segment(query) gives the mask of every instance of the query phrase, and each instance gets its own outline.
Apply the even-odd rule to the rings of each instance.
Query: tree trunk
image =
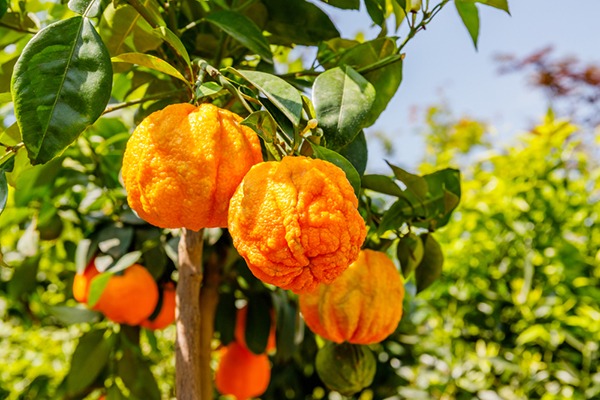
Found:
[[[200,299],[203,276],[202,265],[203,243],[203,230],[196,232],[182,229],[181,237],[178,249],[179,259],[179,276],[176,294],[177,310],[176,331],[177,335],[175,348],[176,356],[176,394],[178,400],[209,400],[212,396],[212,392],[208,397],[204,397],[203,382],[203,375],[201,357],[205,351],[202,347],[201,338],[201,314]],[[210,358],[210,349],[208,351]]]

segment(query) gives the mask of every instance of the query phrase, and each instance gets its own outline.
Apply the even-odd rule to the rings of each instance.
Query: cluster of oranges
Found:
[[[170,282],[159,287],[147,269],[138,264],[134,264],[120,273],[116,273],[109,277],[108,281],[102,293],[95,303],[90,305],[92,309],[100,312],[114,322],[130,325],[138,325],[153,330],[162,329],[174,322],[175,318],[176,299],[174,285]],[[74,298],[81,303],[88,304],[90,287],[100,273],[96,267],[94,256],[82,272],[75,275],[72,288]]]
[[[258,136],[252,129],[241,124],[241,116],[209,104],[175,104],[149,115],[133,132],[124,154],[122,174],[130,206],[142,218],[158,227],[196,230],[213,227],[228,228],[235,247],[255,276],[265,282],[299,294],[301,311],[308,326],[316,333],[331,341],[364,344],[379,342],[395,330],[401,317],[404,292],[403,281],[393,262],[382,252],[361,249],[366,233],[366,225],[358,210],[358,200],[343,171],[330,162],[301,156],[287,156],[279,161],[264,161]],[[236,335],[237,340],[224,348],[216,378],[217,386],[222,393],[235,393],[239,399],[251,397],[266,389],[270,372],[267,354],[255,355],[246,348],[242,336]],[[234,369],[238,371],[235,378],[225,378],[219,371]],[[240,388],[252,386],[252,390],[245,391]]]

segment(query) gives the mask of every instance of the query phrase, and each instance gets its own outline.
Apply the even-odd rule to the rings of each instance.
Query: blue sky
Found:
[[[423,119],[423,112],[427,106],[445,101],[456,116],[467,115],[492,124],[498,143],[505,143],[516,134],[533,126],[546,111],[547,104],[541,93],[528,86],[525,74],[499,75],[495,55],[508,53],[523,56],[552,44],[557,56],[575,56],[586,62],[600,62],[600,0],[509,0],[511,15],[490,7],[479,6],[481,23],[478,51],[474,47],[451,2],[424,31],[420,32],[405,48],[404,80],[398,92],[378,122],[368,132],[382,131],[397,144],[397,152],[393,160],[400,165],[413,168],[422,153],[422,142],[418,134],[418,125]],[[325,6],[344,37],[352,37],[360,31],[372,36],[376,32],[368,30],[369,20],[363,11],[338,11]],[[375,159],[382,157],[380,148],[371,141],[369,170],[379,170],[383,164]]]

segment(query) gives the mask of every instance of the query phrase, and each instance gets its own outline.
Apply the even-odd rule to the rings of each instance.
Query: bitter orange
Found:
[[[155,308],[158,301],[159,294],[157,285],[152,276],[147,269],[138,264],[134,264],[123,271],[122,275],[116,274],[111,276],[96,304],[93,305],[93,309],[99,311],[112,321],[130,325],[137,325],[151,315]]]
[[[233,395],[238,400],[245,400],[259,396],[265,392],[270,382],[271,369],[269,360],[267,354],[256,355],[237,342],[231,342],[228,346],[224,348],[215,375],[215,385],[218,391],[224,395]]]
[[[130,206],[141,218],[154,225],[165,228],[187,228],[195,231],[207,227],[226,227],[229,200],[243,177],[253,164],[263,161],[258,136],[251,128],[241,125],[241,117],[229,111],[210,104],[202,104],[198,107],[185,103],[171,105],[148,116],[135,130],[128,141],[123,159],[122,175]]]
[[[300,309],[307,325],[313,332],[327,339],[337,343],[347,342],[355,344],[370,344],[380,342],[395,330],[402,316],[402,303],[404,296],[403,279],[391,259],[384,253],[371,250],[362,250],[358,259],[331,285],[320,284],[316,291],[299,296]]]
[[[342,273],[356,258],[366,234],[366,226],[357,209],[358,201],[351,186],[342,170],[333,164],[326,161],[299,156],[295,157],[283,157],[281,162],[263,162],[252,167],[240,184],[230,202],[229,215],[229,228],[234,245],[255,276],[265,282],[299,293],[314,290],[319,283],[330,283]]]

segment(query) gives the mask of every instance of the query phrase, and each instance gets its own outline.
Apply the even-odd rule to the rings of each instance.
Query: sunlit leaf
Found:
[[[168,28],[164,26],[160,26],[152,30],[155,35],[163,40],[167,43],[182,57],[189,69],[191,69],[191,61],[187,50],[181,41],[179,37]]]
[[[358,0],[321,0],[321,1],[334,7],[336,7],[342,9],[347,9],[358,10],[360,6],[360,1]]]
[[[109,272],[103,272],[95,277],[91,282],[89,289],[88,300],[87,304],[90,308],[94,307],[100,298],[109,281],[113,274]]]
[[[372,190],[377,192],[394,196],[399,197],[403,197],[404,193],[400,187],[395,183],[393,179],[384,175],[370,174],[362,176],[361,183],[363,188]]]
[[[261,110],[252,113],[240,123],[251,128],[267,143],[272,143],[276,136],[277,124],[269,112]]]
[[[32,163],[45,163],[59,154],[77,138],[79,134],[95,121],[102,113],[109,99],[112,81],[112,70],[108,53],[90,20],[78,16],[49,25],[36,34],[26,46],[16,65],[12,79],[12,92],[14,99],[15,115],[19,124],[28,153]]]
[[[6,174],[4,170],[0,170],[0,215],[4,210],[6,206],[8,198],[8,183],[6,178]]]
[[[93,18],[98,16],[100,12],[100,0],[69,0],[68,4],[68,8],[77,13],[86,17]]]
[[[479,27],[480,23],[478,10],[474,2],[467,0],[456,0],[455,5],[458,12],[473,41],[475,48],[477,48],[478,39],[479,33]]]
[[[247,17],[237,12],[226,10],[222,10],[210,14],[205,18],[207,21],[216,25],[226,33],[241,43],[246,47],[258,55],[264,60],[270,63],[273,63],[272,55],[269,44],[258,26],[251,20]]]
[[[388,161],[388,164],[394,173],[395,177],[406,185],[407,189],[411,191],[415,194],[417,198],[424,199],[428,191],[428,187],[427,180],[420,176],[410,173],[399,167],[391,164]]]
[[[122,62],[134,64],[149,68],[169,75],[189,84],[188,80],[174,67],[166,61],[155,56],[147,54],[137,53],[124,53],[110,59],[113,62]]]
[[[122,271],[126,269],[137,262],[142,256],[142,252],[138,250],[131,252],[124,255],[116,261],[114,265],[110,266],[108,270],[112,273],[116,273]]]
[[[502,10],[506,12],[510,15],[508,0],[475,0],[476,2],[496,8]]]
[[[313,101],[319,125],[323,129],[325,138],[327,142],[327,147],[335,150],[345,146],[353,140],[362,128],[366,118],[373,105],[376,95],[374,87],[363,77],[347,65],[344,69],[337,67],[321,74],[315,81],[313,88]]]

